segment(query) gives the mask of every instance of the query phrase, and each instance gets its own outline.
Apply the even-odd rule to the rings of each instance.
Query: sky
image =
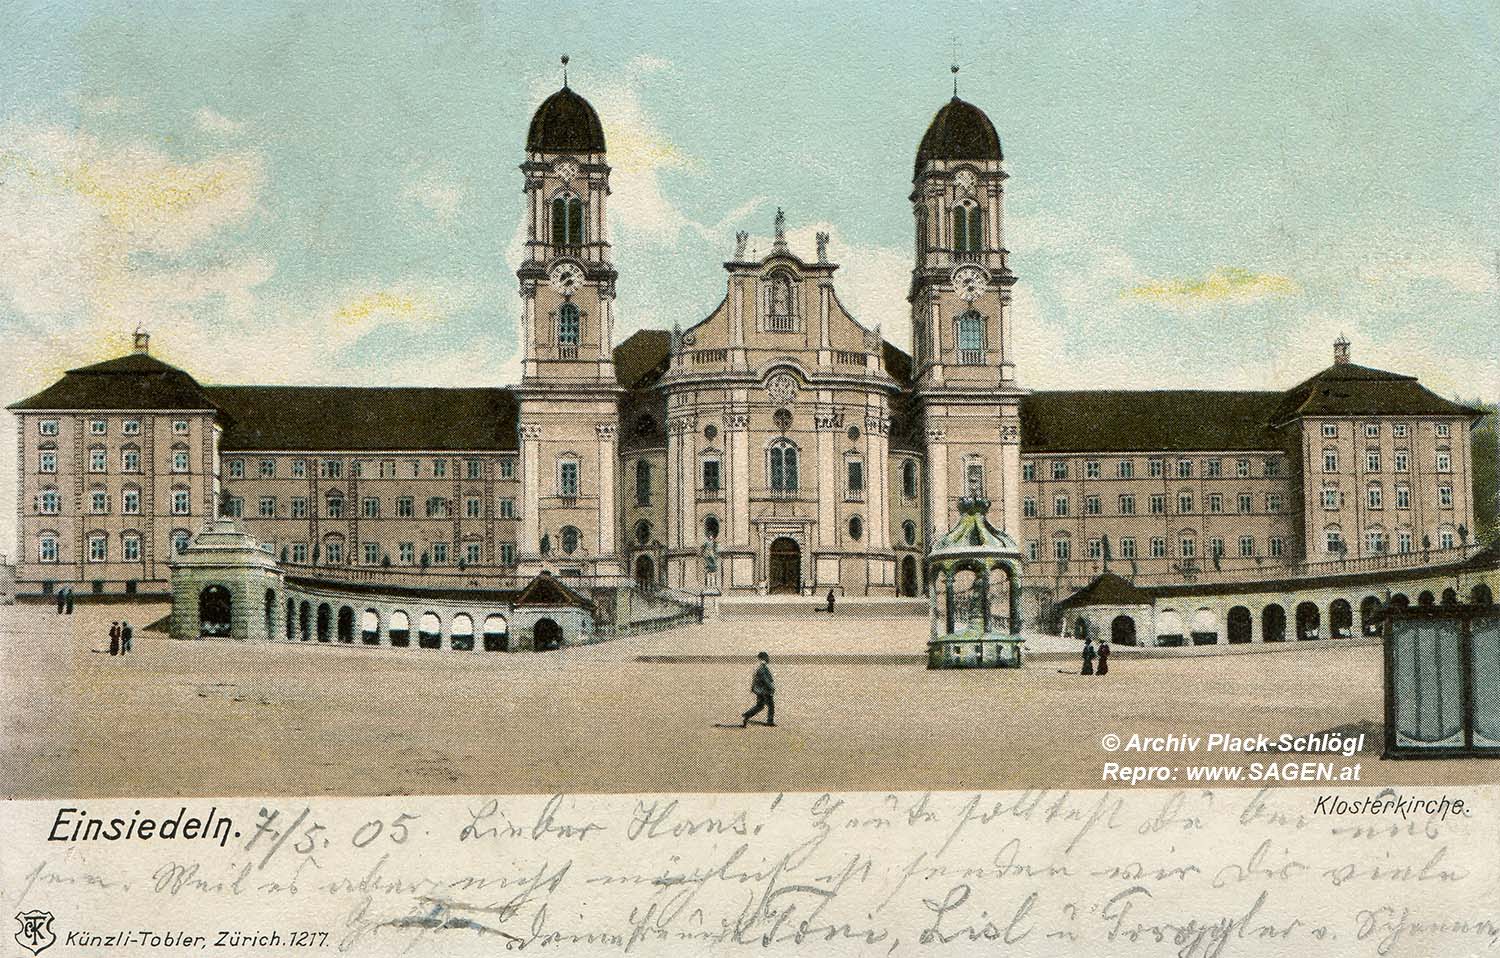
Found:
[[[1423,5],[1358,3],[701,3],[287,2],[106,5],[0,0],[0,337],[0,403],[23,399],[74,367],[125,353],[137,325],[152,333],[152,353],[210,383],[498,385],[516,381],[523,142],[531,111],[561,83],[560,54],[570,55],[569,83],[601,112],[612,166],[611,228],[619,280],[616,334],[696,323],[719,303],[737,229],[766,250],[776,207],[785,208],[792,247],[811,255],[815,232],[828,231],[840,298],[859,321],[907,347],[912,157],[927,123],[958,85],[997,125],[1006,159],[1019,381],[1032,388],[1285,388],[1329,364],[1335,337],[1350,338],[1355,362],[1415,374],[1441,394],[1500,399],[1500,9],[1493,3]],[[0,553],[14,547],[14,462],[0,456]],[[13,417],[0,416],[0,448],[13,448]]]

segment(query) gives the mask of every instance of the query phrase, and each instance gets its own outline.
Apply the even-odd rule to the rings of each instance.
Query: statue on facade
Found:
[[[701,548],[704,571],[706,575],[716,574],[718,570],[718,552],[715,537],[709,537]]]
[[[829,240],[829,233],[825,232],[817,232],[816,237],[817,261],[821,263],[827,262],[827,248]]]
[[[785,244],[785,217],[783,209],[778,207],[774,221],[774,239],[777,244]]]
[[[738,231],[736,234],[736,243],[734,255],[735,260],[740,261],[744,260],[747,243],[750,235],[748,231]]]
[[[544,533],[541,538],[539,545],[539,552],[544,556],[550,554],[551,546],[550,534]]]

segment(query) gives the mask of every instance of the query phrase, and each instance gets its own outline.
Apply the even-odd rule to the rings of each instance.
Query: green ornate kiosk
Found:
[[[1014,668],[1022,666],[1021,607],[1020,577],[1023,554],[1014,539],[987,520],[989,501],[981,498],[961,499],[959,520],[935,545],[926,558],[926,579],[929,597],[930,637],[928,648],[928,668]],[[991,596],[994,590],[990,576],[997,569],[1003,569],[1007,579],[1008,608],[1004,617],[994,615]],[[940,594],[943,612],[939,615]]]

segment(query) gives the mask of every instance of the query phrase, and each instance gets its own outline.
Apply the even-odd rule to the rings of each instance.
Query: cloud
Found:
[[[219,113],[211,108],[205,106],[199,109],[194,116],[195,126],[202,131],[222,135],[233,135],[243,132],[245,126],[243,122],[233,120]]]
[[[1301,292],[1300,286],[1287,276],[1269,273],[1259,273],[1239,267],[1216,267],[1202,278],[1178,278],[1147,281],[1130,287],[1120,294],[1122,299],[1153,302],[1175,308],[1193,308],[1203,305],[1227,302],[1248,303],[1268,298],[1294,296]]]
[[[1444,284],[1463,294],[1484,295],[1496,290],[1496,264],[1478,253],[1448,252],[1406,256],[1391,256],[1368,263],[1360,272],[1362,282],[1375,286],[1394,285],[1415,285],[1433,282]]]
[[[435,172],[428,172],[416,176],[403,189],[401,195],[403,199],[420,207],[441,224],[451,225],[461,208],[465,197],[465,189],[451,178],[446,178]]]

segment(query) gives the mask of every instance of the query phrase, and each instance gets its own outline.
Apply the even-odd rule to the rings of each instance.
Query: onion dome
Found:
[[[935,114],[922,139],[916,155],[914,178],[919,175],[927,162],[933,160],[955,161],[964,160],[982,161],[1003,159],[999,137],[992,122],[980,108],[955,96]]]
[[[531,152],[554,153],[602,153],[606,150],[604,134],[598,114],[588,101],[565,86],[544,100],[531,119],[527,139],[527,150]]]

